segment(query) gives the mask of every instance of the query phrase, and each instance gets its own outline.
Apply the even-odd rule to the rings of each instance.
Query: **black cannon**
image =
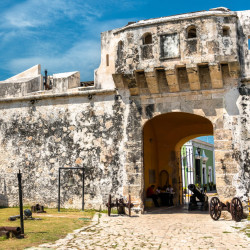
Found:
[[[208,210],[208,199],[207,195],[197,189],[194,184],[190,184],[189,183],[188,188],[193,194],[191,195],[189,204],[188,209],[189,211],[193,210],[197,210],[206,211]],[[198,202],[197,200],[198,198]]]
[[[37,204],[33,206],[31,206],[31,211],[34,213],[46,213],[46,211],[44,211],[44,206],[42,206],[38,204]]]
[[[24,212],[24,220],[30,219],[34,219],[32,217],[32,213],[30,209],[25,209]],[[16,219],[20,219],[20,215],[15,215],[17,216],[10,216],[8,220],[11,221],[15,221]]]

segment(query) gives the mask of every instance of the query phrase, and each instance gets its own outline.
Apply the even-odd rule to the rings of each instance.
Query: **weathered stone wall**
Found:
[[[238,44],[239,50],[238,48],[239,59],[241,63],[242,67],[241,66],[242,76],[245,77],[249,78],[250,76],[250,52],[249,48],[250,30],[250,10],[246,11],[241,11],[237,12],[238,20],[237,24],[238,40]]]
[[[101,64],[96,73],[96,82],[97,86],[107,88],[113,87],[110,80],[111,74],[120,74],[118,73],[133,75],[134,71],[139,72],[144,71],[146,75],[146,80],[149,81],[150,75],[156,70],[165,70],[169,85],[176,85],[175,74],[176,68],[181,68],[189,78],[198,71],[204,71],[204,67],[208,69],[218,71],[220,75],[220,63],[232,63],[238,61],[238,41],[237,16],[236,12],[219,9],[214,10],[190,13],[167,17],[145,20],[140,21],[115,30],[102,33],[102,43]],[[187,32],[193,27],[196,31],[196,37],[189,37]],[[144,37],[150,33],[152,42],[145,44]],[[213,87],[220,88],[221,84],[212,80]],[[178,91],[175,86],[170,86],[170,92]],[[201,88],[193,83],[194,90]],[[107,65],[106,58],[107,54],[109,57],[109,65]],[[223,31],[228,29],[228,35]]]
[[[196,92],[187,92],[173,93],[157,96],[129,96],[129,90],[120,90],[118,95],[113,91],[101,95],[92,93],[92,100],[87,95],[50,98],[42,96],[28,100],[6,101],[2,100],[0,104],[1,121],[0,134],[1,147],[0,154],[1,160],[0,167],[1,171],[0,178],[1,188],[0,199],[1,205],[16,206],[18,202],[17,181],[16,174],[20,168],[23,174],[24,186],[24,204],[41,203],[54,208],[57,204],[58,180],[58,167],[82,167],[86,168],[85,193],[85,201],[86,207],[103,208],[109,194],[125,196],[132,195],[132,199],[139,208],[143,208],[144,187],[142,125],[154,116],[171,112],[185,112],[200,115],[209,119],[214,126],[215,144],[216,175],[218,192],[222,198],[231,198],[236,195],[245,201],[249,192],[249,164],[248,160],[249,144],[249,95],[240,95],[238,89],[234,88],[230,90],[207,90]],[[63,207],[76,207],[81,208],[82,190],[81,176],[83,172],[76,170],[62,171],[62,189],[61,198]],[[73,174],[76,183],[70,187],[68,183]],[[178,175],[178,170],[172,172]]]
[[[238,171],[233,179],[233,186],[236,186],[236,195],[239,197],[244,197],[245,202],[247,202],[247,198],[249,198],[250,194],[250,112],[249,114],[250,108],[250,93],[247,94],[241,94],[238,99],[237,102],[239,109],[240,113],[240,117],[238,119],[238,123],[235,127],[233,150],[233,158],[238,164]]]
[[[124,193],[122,189],[125,182],[124,153],[123,147],[126,136],[123,132],[126,128],[126,105],[119,100],[115,101],[113,94],[107,95],[96,96],[90,101],[86,96],[66,98],[46,99],[17,102],[1,103],[0,140],[1,145],[0,156],[1,160],[0,167],[1,199],[7,198],[5,204],[10,206],[17,205],[18,199],[16,172],[20,169],[23,174],[24,198],[24,204],[40,203],[53,207],[57,206],[58,180],[58,167],[85,167],[85,197],[86,207],[92,207],[97,208],[106,202],[109,193],[118,195]],[[69,207],[81,207],[81,180],[82,172],[74,170],[75,185],[68,187],[67,183],[72,175],[71,170],[61,172],[62,191],[61,196],[62,206]]]
[[[40,203],[52,207],[57,206],[58,178],[58,167],[85,167],[85,203],[88,208],[104,208],[109,193],[126,197],[130,194],[138,209],[142,209],[144,196],[143,141],[143,125],[150,119],[158,115],[174,112],[184,112],[205,117],[213,123],[215,142],[216,184],[221,198],[230,199],[236,195],[246,203],[250,187],[249,168],[250,135],[249,120],[250,97],[249,84],[249,51],[246,46],[249,18],[249,14],[231,12],[225,9],[219,9],[209,12],[200,12],[138,22],[113,31],[102,33],[102,42],[101,65],[95,73],[95,87],[81,89],[79,73],[75,72],[54,75],[50,77],[52,89],[46,91],[42,85],[28,85],[41,82],[40,66],[33,68],[1,83],[0,90],[1,97],[0,102],[0,205],[11,206],[18,204],[16,172],[20,169],[23,174],[24,204]],[[62,189],[61,202],[62,207],[81,207],[82,192],[81,171],[63,170],[61,180]],[[171,178],[179,179],[179,163],[174,159],[173,169]],[[197,38],[187,38],[189,27],[196,27]],[[152,34],[152,44],[143,44],[148,33]],[[69,180],[74,177],[75,183],[70,187]],[[173,49],[165,51],[168,46]],[[175,190],[179,189],[176,182]]]

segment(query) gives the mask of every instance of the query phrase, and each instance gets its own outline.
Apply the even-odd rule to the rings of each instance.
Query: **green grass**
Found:
[[[111,212],[111,214],[118,214],[118,213],[117,209],[113,209],[112,207]],[[103,213],[104,213],[108,214],[108,210],[101,210],[98,212]]]
[[[0,250],[11,249],[23,249],[26,247],[37,246],[41,244],[49,242],[53,242],[59,239],[65,237],[69,233],[76,229],[80,228],[89,224],[95,212],[94,210],[84,211],[73,209],[61,209],[61,212],[58,212],[57,209],[44,209],[48,213],[42,214],[33,214],[33,218],[40,218],[43,220],[24,220],[24,227],[25,235],[24,239],[18,239],[14,238],[6,239],[3,237],[0,238]],[[8,221],[8,217],[19,214],[19,208],[0,208],[0,226],[8,226],[15,227],[20,226],[20,220],[12,221]]]
[[[245,228],[237,227],[232,226],[232,228],[240,230],[240,231],[245,233],[247,237],[249,237],[250,239],[250,224],[248,224]],[[247,218],[247,220],[249,220],[250,222],[250,214]]]

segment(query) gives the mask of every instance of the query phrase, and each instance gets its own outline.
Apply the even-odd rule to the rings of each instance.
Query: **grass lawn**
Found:
[[[37,246],[40,244],[48,242],[53,242],[57,240],[66,236],[66,235],[74,230],[88,225],[95,212],[95,211],[83,211],[67,209],[61,209],[61,213],[57,212],[57,209],[44,209],[48,213],[40,214],[33,214],[33,218],[40,218],[43,220],[24,220],[24,225],[25,239],[20,239],[12,238],[8,239],[0,238],[0,249],[23,249],[26,247]],[[9,216],[19,215],[19,208],[0,208],[0,227],[3,226],[20,227],[20,220],[12,221],[8,221]]]

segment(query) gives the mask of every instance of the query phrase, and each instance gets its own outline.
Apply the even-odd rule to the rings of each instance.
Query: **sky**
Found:
[[[203,140],[201,141],[207,142],[211,144],[214,144],[214,136],[203,136],[202,137],[198,137],[195,139]]]
[[[203,10],[223,6],[235,11],[250,9],[250,0],[198,1],[182,1],[138,0],[134,1],[128,0],[104,0],[102,1],[94,0],[0,0],[0,80],[4,80],[29,68],[37,64],[41,64],[43,72],[47,68],[49,76],[50,74],[75,71],[80,71],[81,77],[81,81],[90,81],[94,79],[94,70],[99,67],[100,59],[100,34],[101,32],[124,26],[129,22],[152,18]]]

